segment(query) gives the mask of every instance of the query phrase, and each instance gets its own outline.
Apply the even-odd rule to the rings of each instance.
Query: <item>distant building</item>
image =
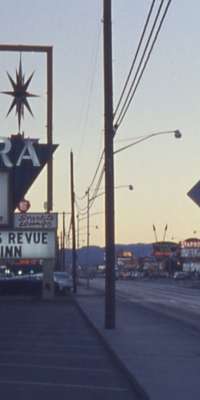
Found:
[[[183,271],[188,272],[200,272],[200,239],[196,238],[189,238],[179,243],[181,244],[180,245],[180,259],[182,263],[182,265]]]
[[[158,271],[166,271],[170,274],[174,274],[173,273],[177,268],[178,252],[179,248],[179,244],[174,242],[168,241],[159,241],[161,242],[156,242],[152,244],[153,248],[153,254],[152,254],[155,258],[157,263]]]

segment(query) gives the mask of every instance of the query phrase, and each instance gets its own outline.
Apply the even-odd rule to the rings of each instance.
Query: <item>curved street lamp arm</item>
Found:
[[[139,143],[149,139],[153,137],[161,135],[174,133],[175,134],[175,138],[181,138],[181,134],[179,130],[170,130],[168,131],[162,131],[154,133],[153,133],[138,140],[114,151],[113,154],[115,154],[127,149]]]

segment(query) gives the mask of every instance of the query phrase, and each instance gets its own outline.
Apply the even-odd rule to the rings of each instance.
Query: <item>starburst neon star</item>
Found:
[[[5,91],[1,92],[1,93],[9,95],[13,97],[13,100],[9,109],[7,113],[7,117],[15,106],[16,108],[16,113],[18,117],[18,127],[20,133],[21,125],[21,121],[23,117],[24,119],[24,108],[26,108],[33,117],[33,114],[30,106],[27,99],[29,97],[37,97],[39,96],[29,93],[27,90],[30,83],[34,74],[34,71],[26,81],[25,79],[25,75],[23,74],[21,57],[20,56],[19,67],[18,72],[16,69],[16,81],[13,80],[13,79],[7,71],[7,75],[12,86],[13,90],[14,91]]]

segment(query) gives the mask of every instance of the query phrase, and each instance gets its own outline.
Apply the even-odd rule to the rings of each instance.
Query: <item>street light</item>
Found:
[[[163,135],[174,134],[174,136],[177,140],[178,139],[182,137],[180,130],[176,129],[177,130],[172,130],[156,132],[145,136],[125,146],[114,151],[113,154],[116,154],[133,146],[149,139],[156,136]]]
[[[115,328],[115,276],[114,272],[115,268],[115,254],[114,231],[114,207],[107,207],[106,222],[106,232],[109,231],[108,239],[106,243],[106,257],[107,255],[106,264],[106,270],[108,270],[106,275],[105,296],[105,328],[110,329]],[[174,130],[162,131],[153,133],[145,136],[123,147],[113,151],[112,155],[114,155],[133,146],[156,136],[164,135],[173,134],[176,139],[182,138],[181,132],[177,129]],[[108,206],[110,202],[114,205],[113,190],[110,190],[108,185],[106,192],[107,204]],[[112,242],[113,246],[109,246],[109,242]],[[109,174],[109,171],[106,172]],[[108,221],[109,216],[109,223]]]

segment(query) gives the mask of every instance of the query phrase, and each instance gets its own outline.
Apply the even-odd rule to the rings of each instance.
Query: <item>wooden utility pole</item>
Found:
[[[74,181],[73,162],[73,154],[71,150],[70,155],[70,166],[71,194],[71,214],[72,234],[72,267],[73,287],[73,291],[75,294],[77,290],[76,267],[76,241],[75,222],[75,214],[74,205],[75,201],[74,196]]]
[[[112,40],[111,17],[111,0],[104,0],[103,4],[104,10],[103,8],[104,36],[104,108],[105,120],[104,124],[105,144],[105,235],[106,247],[105,251],[106,261],[105,294],[105,329],[111,329],[115,328],[115,255],[114,220],[114,173],[113,150],[113,96],[112,73]]]

